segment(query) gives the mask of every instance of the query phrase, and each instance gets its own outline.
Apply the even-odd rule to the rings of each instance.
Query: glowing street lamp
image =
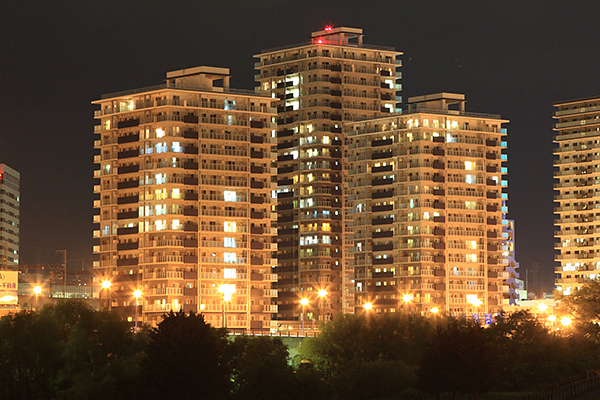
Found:
[[[38,306],[38,297],[40,293],[41,295],[42,289],[40,286],[35,286],[37,287],[34,287],[33,291],[35,294],[35,308],[37,312]]]
[[[570,318],[568,317],[562,317],[560,321],[563,326],[569,326],[572,322]]]
[[[222,327],[227,329],[227,325],[226,304],[232,300],[232,295],[236,290],[236,286],[233,284],[223,284],[218,286],[218,293],[222,293],[223,297],[222,306],[222,321],[223,319]]]
[[[550,322],[554,323],[556,321],[556,317],[555,315],[551,315],[547,318]]]
[[[410,312],[410,303],[411,303],[413,299],[413,295],[411,294],[404,294],[402,297],[404,304],[404,308],[406,308],[406,313],[409,314]]]
[[[104,280],[102,283],[102,288],[104,288],[105,289],[107,306],[107,310],[110,310],[109,294],[109,290],[112,284],[111,283],[109,280]]]
[[[322,289],[318,291],[319,301],[320,314],[320,318],[324,321],[325,321],[323,307],[323,298],[328,295],[328,291],[324,289]]]
[[[138,300],[142,295],[142,291],[138,289],[133,292],[133,296],[135,297],[135,326],[135,332],[137,332],[138,326]]]
[[[299,301],[299,302],[302,306],[301,320],[302,322],[302,333],[303,335],[305,331],[304,326],[304,321],[305,307],[309,304],[309,300],[306,298],[304,298]]]
[[[373,306],[372,303],[368,302],[364,304],[363,303],[363,307],[367,312],[372,309]]]
[[[538,306],[538,310],[539,308],[540,312],[545,313],[547,311],[548,307],[548,305],[544,303],[541,303]]]
[[[431,308],[430,311],[432,314],[437,314],[439,313],[439,309],[436,307],[433,308]]]

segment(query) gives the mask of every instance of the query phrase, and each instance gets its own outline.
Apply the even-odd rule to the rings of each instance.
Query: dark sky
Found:
[[[93,101],[106,93],[162,83],[167,71],[202,65],[230,67],[233,87],[253,89],[254,57],[262,49],[307,41],[311,32],[322,29],[326,24],[364,28],[366,43],[393,47],[403,52],[403,99],[411,96],[446,91],[466,94],[468,111],[500,114],[511,121],[508,125],[509,218],[516,220],[517,255],[522,271],[539,263],[544,290],[551,291],[554,275],[552,131],[552,102],[575,98],[600,95],[600,54],[598,50],[600,2],[571,0],[375,1],[310,1],[268,0],[241,1],[93,1],[23,1],[0,1],[0,160],[21,172],[21,262],[25,264],[59,262],[54,250],[66,248],[73,265],[91,266],[93,198]]]

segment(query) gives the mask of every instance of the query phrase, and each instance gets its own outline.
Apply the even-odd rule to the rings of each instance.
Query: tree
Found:
[[[182,311],[175,313],[171,311],[151,333],[147,351],[147,357],[142,364],[143,381],[146,389],[148,398],[153,399],[173,398],[182,400],[203,399],[228,399],[231,389],[230,373],[226,354],[227,339],[225,330],[218,330],[206,323],[202,315],[191,312],[187,315]]]
[[[52,398],[56,390],[56,381],[58,372],[62,365],[62,346],[59,329],[49,315],[42,315],[29,311],[22,311],[15,314],[5,316],[0,319],[0,399],[31,399]]]
[[[279,338],[239,336],[229,345],[229,351],[231,355],[232,379],[234,383],[234,398],[244,400],[277,398],[282,399],[293,399],[295,394],[296,381],[293,368],[288,363],[288,353],[287,348]]]
[[[78,321],[71,327],[67,342],[64,348],[64,357],[65,363],[62,373],[64,390],[59,394],[68,398],[74,397],[90,399],[129,399],[139,394],[140,369],[139,365],[144,353],[145,345],[142,334],[135,335],[126,321],[117,312],[83,312]]]
[[[592,280],[582,285],[580,289],[575,291],[569,295],[559,295],[557,299],[561,301],[561,308],[574,315],[578,322],[586,324],[587,323],[600,323],[600,282],[596,280]]]
[[[305,342],[302,349],[302,355],[319,371],[323,373],[337,398],[358,399],[390,397],[396,395],[414,384],[416,380],[415,369],[432,328],[424,317],[394,314],[376,314],[368,316],[364,315],[338,315],[332,323],[325,325],[322,334]]]
[[[477,398],[479,394],[489,391],[493,383],[496,363],[486,341],[484,329],[478,325],[463,321],[453,320],[445,327],[439,326],[434,332],[421,360],[419,372],[420,387],[427,392],[438,396],[442,393],[450,392],[454,400],[460,393],[469,393]]]

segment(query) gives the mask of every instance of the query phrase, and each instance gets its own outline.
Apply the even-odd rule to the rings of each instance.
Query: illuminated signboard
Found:
[[[18,271],[0,271],[0,305],[16,305],[18,301]]]

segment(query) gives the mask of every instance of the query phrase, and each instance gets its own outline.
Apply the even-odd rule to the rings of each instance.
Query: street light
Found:
[[[138,300],[142,295],[142,291],[138,289],[133,292],[133,296],[135,297],[135,323],[134,327],[135,327],[134,331],[137,332],[138,326]]]
[[[430,311],[432,314],[437,314],[439,313],[439,309],[436,307],[433,308],[431,308]]]
[[[40,286],[35,286],[33,290],[35,294],[35,308],[37,312],[38,306],[38,297],[40,293],[41,295],[42,289]]]
[[[328,291],[324,289],[322,289],[318,291],[319,301],[319,305],[321,317],[322,320],[325,321],[323,309],[323,301],[322,303],[323,297],[324,297],[328,295]]]
[[[567,326],[571,324],[572,322],[570,318],[568,317],[562,317],[560,321],[563,326]]]
[[[305,331],[304,328],[304,319],[305,307],[309,304],[309,300],[306,298],[304,298],[299,301],[302,306],[301,321],[302,319],[302,333],[303,335]]]
[[[232,294],[235,293],[236,288],[234,284],[223,284],[218,286],[218,292],[223,294],[222,309],[222,321],[223,319],[222,327],[227,329],[226,303],[232,300]]]
[[[404,294],[402,298],[404,303],[404,307],[406,308],[406,314],[408,315],[410,312],[409,304],[413,299],[413,295],[411,294]]]
[[[102,287],[105,289],[106,293],[107,310],[110,310],[109,295],[109,289],[111,286],[111,282],[108,280],[104,280],[102,283]]]
[[[539,312],[545,313],[548,308],[548,305],[544,303],[540,303],[538,306],[538,309],[541,311]]]
[[[363,307],[367,312],[372,309],[373,306],[372,303],[368,302],[364,304],[363,303]]]

